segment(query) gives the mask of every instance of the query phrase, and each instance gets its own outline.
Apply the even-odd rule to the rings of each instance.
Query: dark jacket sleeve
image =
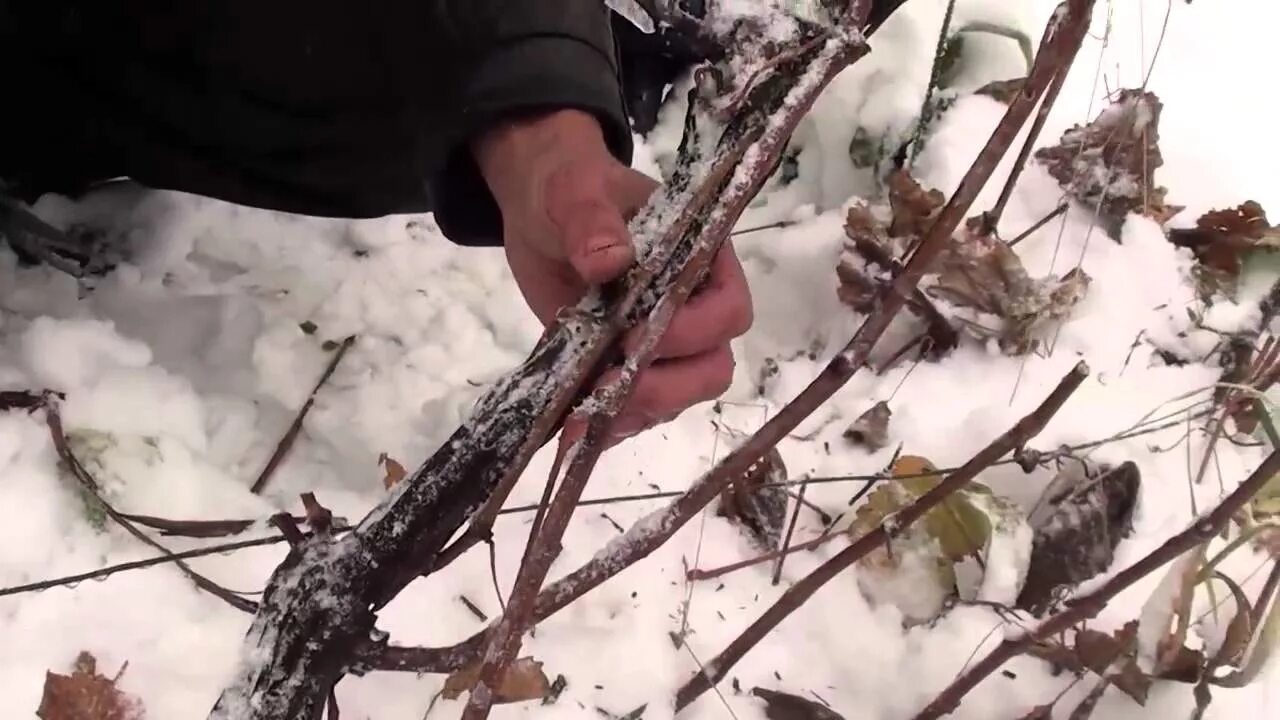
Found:
[[[552,109],[574,108],[593,113],[600,120],[610,150],[623,162],[631,162],[632,140],[623,104],[616,51],[606,6],[602,0],[450,0],[439,19],[466,58],[454,120],[449,127],[439,165],[431,170],[427,186],[439,225],[448,238],[463,245],[496,245],[501,243],[501,217],[469,151],[469,140],[503,118]]]

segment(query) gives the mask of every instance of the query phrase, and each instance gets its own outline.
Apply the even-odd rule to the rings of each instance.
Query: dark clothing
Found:
[[[311,215],[357,217],[434,210],[446,236],[463,244],[496,244],[501,236],[498,211],[467,150],[468,139],[502,117],[545,108],[579,108],[599,116],[612,152],[629,162],[631,145],[607,9],[597,0],[0,0],[0,69],[4,74],[4,106],[0,113],[0,177],[15,196],[29,198],[48,191],[75,194],[96,182],[125,175],[151,187],[181,190],[243,204]]]

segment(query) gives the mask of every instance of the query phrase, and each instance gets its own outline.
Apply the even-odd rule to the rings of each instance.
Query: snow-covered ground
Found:
[[[0,389],[52,388],[66,393],[65,425],[83,438],[84,459],[123,510],[180,519],[265,518],[310,490],[339,515],[359,519],[383,492],[380,453],[414,466],[453,430],[487,383],[522,359],[540,329],[521,301],[498,250],[457,248],[444,241],[429,216],[346,222],[286,217],[175,193],[103,197],[82,206],[46,198],[37,209],[60,224],[95,218],[127,234],[135,257],[85,293],[71,279],[42,268],[22,268],[0,248]],[[1203,356],[1217,337],[1191,328],[1186,309],[1199,307],[1188,277],[1192,257],[1169,244],[1151,221],[1131,217],[1117,245],[1076,208],[1017,247],[1031,274],[1062,273],[1080,263],[1094,280],[1089,294],[1060,332],[1052,355],[1011,358],[969,343],[939,363],[859,375],[780,449],[793,478],[878,472],[893,452],[853,449],[839,436],[848,423],[877,400],[891,401],[891,441],[942,466],[963,461],[1035,405],[1081,357],[1095,373],[1037,441],[1039,449],[1106,438],[1173,398],[1214,383],[1220,370],[1206,365],[1165,366],[1138,337]],[[741,236],[737,243],[755,294],[757,325],[738,345],[738,378],[719,415],[706,405],[605,455],[587,495],[597,497],[682,489],[738,439],[712,421],[748,433],[795,394],[846,339],[859,320],[834,296],[845,206],[868,182],[844,163],[855,126],[900,130],[919,107],[945,1],[914,0],[878,34],[873,55],[838,79],[798,137],[805,145],[798,182],[765,198],[741,221],[744,228],[782,217],[805,218],[787,229]],[[800,577],[838,549],[831,547],[788,560],[782,586],[770,586],[768,564],[691,587],[683,568],[717,566],[757,554],[739,530],[710,511],[655,554],[540,626],[524,647],[569,684],[557,703],[499,707],[493,717],[580,718],[623,713],[647,701],[649,718],[666,717],[673,690]],[[172,565],[0,600],[0,718],[32,717],[47,669],[66,670],[79,650],[92,651],[106,674],[129,662],[120,684],[161,720],[202,719],[234,669],[248,617],[195,589]],[[1166,163],[1156,177],[1187,210],[1175,223],[1188,225],[1201,211],[1253,199],[1280,213],[1280,156],[1264,88],[1280,6],[1259,0],[1175,3],[1150,86],[1165,102],[1161,143]],[[1001,620],[986,608],[958,608],[931,626],[904,630],[898,610],[864,600],[851,571],[823,590],[732,670],[744,690],[759,685],[822,698],[851,720],[909,718],[973,656],[999,639]],[[154,554],[117,528],[94,529],[70,483],[58,475],[54,450],[39,416],[0,413],[0,588]],[[1156,52],[1168,1],[1106,2],[1042,138],[1094,116],[1107,89],[1140,84]],[[464,595],[492,617],[499,613],[485,553],[479,549],[432,579],[414,584],[381,614],[381,626],[402,644],[442,645],[466,637],[482,625],[458,598]],[[1118,566],[1137,559],[1189,521],[1188,454],[1176,429],[1097,448],[1091,459],[1137,462],[1145,479],[1133,537],[1119,547]],[[992,100],[970,96],[943,117],[916,170],[923,183],[951,191],[1004,109]],[[342,681],[337,693],[345,718],[420,720],[444,679],[375,673]],[[956,718],[1015,718],[1065,686],[1037,661],[1019,660],[971,693]],[[264,498],[247,490],[329,359],[322,343],[352,334],[360,338],[318,398],[304,432]],[[574,518],[554,574],[571,570],[661,500],[586,507]],[[195,560],[194,567],[234,590],[258,590],[285,552],[278,546]],[[1241,691],[1216,690],[1208,718],[1273,717],[1280,706],[1280,668]],[[1001,226],[1008,237],[1057,206],[1061,189],[1042,169],[1029,166]],[[1159,685],[1144,709],[1114,691],[1104,698],[1096,719],[1185,717],[1193,705],[1189,685]],[[1196,501],[1206,508],[1257,464],[1263,451],[1223,444]],[[959,0],[956,19],[1016,20],[1037,37],[1053,4]],[[759,701],[726,685],[683,714],[688,718],[762,718]],[[498,577],[508,591],[531,516],[505,515],[497,527]],[[1017,51],[993,39],[963,78],[972,85],[1019,74]],[[982,476],[994,489],[1026,505],[1048,479],[1005,466]],[[1097,622],[1108,628],[1134,618],[1159,579],[1153,577],[1121,596]],[[1256,289],[1239,306],[1217,305],[1207,320],[1225,331],[1256,318]],[[807,498],[840,512],[861,482],[810,486]],[[551,458],[537,457],[510,502],[536,503]],[[1263,562],[1244,551],[1225,567],[1242,580]],[[647,169],[669,149],[669,127],[637,161]],[[770,359],[781,367],[760,397],[757,377]],[[688,649],[672,646],[687,601]],[[459,703],[441,700],[430,717],[455,717]],[[796,537],[811,538],[820,525],[806,512]],[[209,541],[166,539],[172,550],[203,546]],[[1188,445],[1196,460],[1205,441],[1197,434]],[[990,206],[998,181],[976,205]],[[1261,574],[1242,584],[1256,593]]]

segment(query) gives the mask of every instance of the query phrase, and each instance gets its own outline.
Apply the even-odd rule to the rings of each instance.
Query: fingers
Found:
[[[659,423],[671,420],[691,406],[717,398],[728,389],[733,379],[734,359],[729,347],[725,345],[701,354],[657,363],[642,372],[636,380],[635,389],[630,401],[615,422],[614,435],[619,438],[627,437]],[[611,377],[607,375],[601,382],[607,382]]]
[[[586,284],[599,284],[617,278],[627,270],[636,258],[627,227],[627,221],[643,206],[658,184],[650,178],[611,160],[598,165],[567,165],[548,176],[545,187],[546,212],[557,232],[560,246],[565,258]]]
[[[634,250],[629,237],[624,216],[627,210],[607,192],[605,177],[599,173],[583,172],[581,167],[568,165],[548,177],[545,188],[546,211],[558,235],[557,240],[564,258],[587,285],[600,284],[622,275],[635,259]]]
[[[657,348],[657,358],[678,358],[697,355],[727,344],[748,331],[753,323],[753,308],[745,274],[731,244],[726,244],[715,258],[704,286],[687,301],[673,317]],[[629,332],[624,346],[630,350],[639,342],[645,331],[643,323]]]

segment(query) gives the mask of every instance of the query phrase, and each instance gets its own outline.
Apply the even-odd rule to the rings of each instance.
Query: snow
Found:
[[[89,289],[44,268],[21,268],[0,248],[0,388],[65,391],[64,425],[92,456],[84,458],[122,510],[185,519],[264,518],[281,509],[300,513],[299,492],[311,491],[338,516],[356,522],[384,498],[380,452],[412,468],[448,437],[497,378],[523,360],[541,330],[516,293],[499,249],[454,248],[426,215],[354,222],[282,216],[174,193],[116,191],[82,204],[46,197],[37,209],[57,225],[98,219],[127,241],[132,259]],[[791,477],[861,474],[881,470],[895,448],[870,453],[848,446],[839,434],[867,405],[886,399],[893,410],[891,437],[940,466],[958,465],[1036,405],[1081,358],[1095,371],[1033,446],[1042,450],[1109,437],[1185,393],[1198,400],[1220,375],[1210,364],[1164,366],[1155,348],[1205,358],[1218,336],[1192,327],[1187,310],[1204,313],[1190,279],[1191,255],[1168,244],[1152,221],[1130,217],[1119,245],[1093,227],[1088,209],[1076,207],[1017,246],[1031,276],[1060,275],[1079,264],[1093,278],[1088,294],[1042,355],[1014,357],[968,342],[940,363],[861,373],[780,446]],[[718,412],[708,403],[603,455],[587,498],[682,490],[807,384],[847,339],[859,321],[834,297],[844,211],[858,194],[874,193],[874,177],[845,161],[858,125],[878,137],[908,131],[921,101],[945,0],[913,0],[872,39],[873,54],[840,76],[798,133],[800,178],[753,203],[741,228],[792,218],[791,227],[740,236],[736,243],[754,292],[756,327],[736,345],[736,381]],[[758,553],[741,532],[708,510],[659,550],[542,624],[524,648],[570,684],[556,704],[499,706],[494,718],[583,718],[648,706],[647,718],[671,717],[671,693],[799,578],[840,549],[841,542],[788,559],[780,586],[770,585],[771,563],[690,586],[683,569],[735,563]],[[0,717],[29,717],[38,705],[45,669],[65,670],[80,650],[91,650],[105,670],[129,663],[120,683],[158,719],[202,718],[238,668],[250,619],[195,588],[175,567],[161,567],[34,594],[0,597]],[[1176,3],[1149,87],[1162,99],[1160,181],[1186,210],[1174,223],[1190,224],[1201,211],[1250,199],[1280,209],[1279,150],[1257,81],[1280,10],[1273,3]],[[908,719],[972,659],[1017,630],[984,606],[959,606],[934,623],[904,629],[900,610],[866,599],[852,570],[832,581],[729,672],[746,691],[757,685],[823,698],[849,718]],[[117,528],[94,529],[71,482],[59,476],[54,449],[39,415],[0,413],[0,588],[153,555]],[[1194,473],[1205,439],[1174,428],[1090,450],[1093,462],[1135,461],[1145,481],[1132,536],[1117,549],[1117,568],[1140,558],[1214,502],[1258,464],[1262,450],[1222,444],[1205,482],[1188,490],[1188,448]],[[1140,84],[1154,53],[1167,2],[1100,3],[1094,29],[1041,138],[1043,143],[1098,113],[1107,89]],[[396,643],[445,645],[483,627],[459,597],[498,617],[487,555],[481,547],[430,580],[415,583],[379,615]],[[989,98],[965,97],[940,119],[917,165],[923,183],[952,191],[1004,109]],[[606,547],[656,532],[662,499],[584,507],[572,521],[552,576],[564,576]],[[420,720],[443,680],[437,676],[374,673],[344,680],[337,690],[344,717]],[[974,691],[954,717],[972,720],[1018,716],[1066,687],[1037,661],[1020,658]],[[323,341],[360,337],[318,398],[292,452],[263,498],[247,490],[329,360]],[[259,590],[286,550],[272,546],[193,560],[196,570],[236,590]],[[1280,669],[1273,663],[1254,686],[1215,692],[1208,718],[1274,716],[1280,703]],[[1008,237],[1056,208],[1062,191],[1042,169],[1029,166],[1000,226]],[[1193,703],[1189,686],[1159,685],[1145,709],[1108,692],[1095,719],[1186,717]],[[1036,37],[1055,3],[959,0],[956,19],[1014,22]],[[509,514],[496,524],[498,582],[509,593],[532,515]],[[684,712],[682,719],[763,718],[760,702],[725,685]],[[1022,61],[1013,43],[991,41],[964,72],[966,87],[1018,74]],[[1050,477],[1004,465],[979,479],[1027,509]],[[684,111],[674,102],[637,162],[653,173],[670,159]],[[1120,596],[1095,623],[1109,629],[1137,617],[1163,577],[1159,572]],[[1258,292],[1204,314],[1209,326],[1227,332],[1256,321]],[[553,456],[551,447],[536,456],[508,504],[536,503]],[[806,498],[838,513],[862,483],[812,484]],[[1018,544],[1007,544],[982,596],[1006,599]],[[1261,559],[1242,551],[1220,566],[1256,594]],[[874,361],[905,340],[913,327],[904,319],[893,324]],[[990,207],[1010,166],[1006,161],[975,207]],[[429,717],[456,717],[463,701],[439,701]],[[819,521],[804,511],[796,540],[816,536]],[[211,541],[162,538],[171,550],[203,547]],[[688,648],[676,649],[667,635],[688,622]],[[763,398],[755,392],[763,369],[777,365]],[[1066,694],[1065,708],[1089,689],[1085,683]]]

